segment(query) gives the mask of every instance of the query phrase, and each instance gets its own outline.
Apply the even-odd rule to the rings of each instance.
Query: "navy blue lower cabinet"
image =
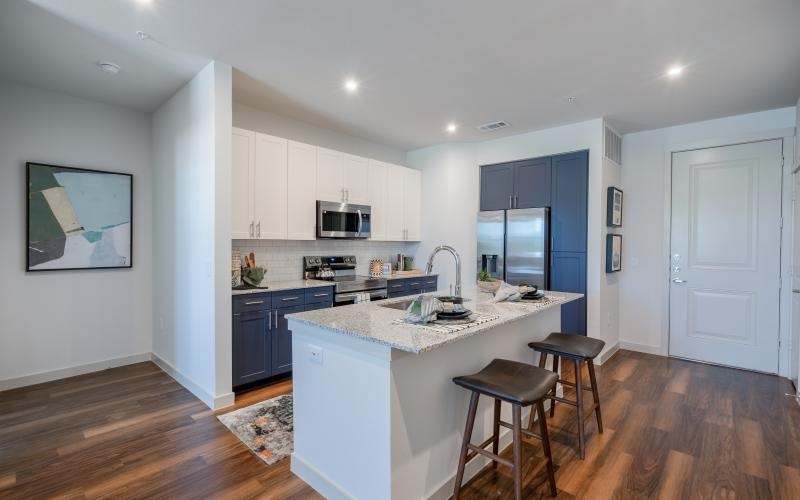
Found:
[[[232,333],[232,364],[233,378],[232,383],[234,387],[257,381],[268,377],[272,375],[271,335],[272,313],[271,309],[250,310],[234,314]]]
[[[550,290],[577,293],[586,293],[586,254],[579,252],[553,252],[551,258],[550,281]],[[586,335],[586,299],[584,298],[562,305],[562,332]]]
[[[406,280],[402,279],[394,279],[392,280],[388,280],[387,286],[387,290],[388,298],[393,298],[402,296],[407,295],[407,285]]]
[[[301,312],[305,310],[306,305],[299,305],[290,307],[278,309],[274,311],[275,320],[272,332],[272,356],[273,376],[291,371],[292,365],[292,337],[291,332],[288,327],[288,321],[285,316],[289,314]]]

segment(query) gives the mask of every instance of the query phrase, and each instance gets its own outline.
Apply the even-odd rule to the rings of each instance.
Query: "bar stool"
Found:
[[[462,443],[455,483],[453,499],[458,500],[466,463],[479,454],[483,455],[493,460],[493,468],[499,463],[512,468],[515,487],[515,496],[517,500],[522,499],[521,460],[521,434],[541,440],[545,456],[549,483],[552,496],[557,495],[553,464],[543,402],[544,398],[554,389],[558,376],[552,372],[529,364],[509,360],[495,359],[480,372],[470,375],[455,377],[453,383],[472,391],[466,426]],[[493,435],[480,445],[470,444],[479,398],[481,394],[494,398]],[[499,426],[511,429],[513,437],[513,462],[499,456]],[[540,435],[524,428],[521,421],[521,408],[535,404],[540,424]],[[513,425],[500,420],[501,400],[512,404]],[[492,443],[492,453],[484,449]],[[531,475],[538,473],[541,465]],[[531,424],[533,421],[533,412],[531,412]]]
[[[593,360],[601,351],[605,345],[604,341],[580,335],[561,333],[552,333],[542,341],[528,343],[529,347],[540,354],[539,367],[545,368],[547,354],[554,355],[553,371],[558,373],[559,359],[566,358],[573,361],[575,372],[575,383],[559,378],[556,383],[576,388],[576,400],[569,400],[555,395],[555,389],[549,397],[551,401],[550,416],[554,416],[555,405],[556,401],[576,407],[578,416],[579,453],[581,459],[585,459],[585,418],[584,411],[583,390],[591,391],[594,403],[592,408],[595,412],[599,433],[603,433],[602,419]],[[590,387],[583,387],[581,366],[583,362],[587,363],[590,380]],[[533,425],[532,419],[528,427]]]

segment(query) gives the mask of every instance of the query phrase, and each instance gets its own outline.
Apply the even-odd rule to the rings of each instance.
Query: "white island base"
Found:
[[[469,392],[453,384],[452,377],[477,372],[496,357],[532,363],[539,360],[527,344],[560,329],[560,303],[550,307],[480,328],[480,333],[444,342],[423,352],[408,352],[373,339],[342,333],[314,323],[324,321],[320,311],[290,316],[289,323],[293,336],[294,449],[291,459],[291,470],[327,498],[392,499],[448,498],[452,493],[460,446],[467,415]],[[333,329],[342,328],[341,313],[358,314],[359,325],[377,329],[386,324],[386,314],[402,317],[402,312],[371,304],[332,309]],[[471,442],[480,443],[491,435],[492,398],[482,396]],[[465,483],[489,461],[479,456],[467,465]],[[511,443],[510,431],[502,428],[501,449]],[[510,405],[503,403],[502,419],[511,421]],[[563,303],[580,295],[563,294]],[[419,332],[419,327],[403,325],[407,329]],[[530,407],[523,412],[525,423]]]

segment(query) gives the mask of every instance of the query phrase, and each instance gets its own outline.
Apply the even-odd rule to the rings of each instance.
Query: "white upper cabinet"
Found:
[[[403,184],[404,204],[405,239],[412,241],[419,241],[421,237],[421,172],[415,169],[403,168],[404,172]]]
[[[231,226],[232,239],[246,239],[254,237],[254,221],[253,206],[254,200],[252,183],[255,152],[255,132],[234,128],[232,139],[232,170],[231,181],[232,185]]]
[[[371,206],[371,240],[386,240],[386,203],[385,198],[388,166],[381,162],[374,160],[369,160],[367,175],[368,183],[368,195],[367,204]]]
[[[287,235],[287,189],[288,173],[287,166],[288,140],[260,133],[256,133],[254,174],[252,183],[254,191],[254,218],[255,222],[254,239],[285,239]]]
[[[384,207],[385,219],[385,240],[394,241],[400,241],[405,239],[404,202],[404,168],[394,165],[386,164],[385,189]]]
[[[336,202],[345,202],[343,171],[343,154],[340,152],[319,147],[317,149],[317,168],[316,179],[317,183],[316,194],[317,199],[325,201]]]
[[[318,158],[318,148],[313,146],[289,140],[288,151],[288,220],[287,238],[291,240],[312,240],[316,238],[316,205]]]
[[[347,203],[360,204],[367,204],[369,198],[368,193],[368,174],[369,160],[365,158],[347,154],[343,154],[342,171],[343,187],[345,191],[345,200]]]

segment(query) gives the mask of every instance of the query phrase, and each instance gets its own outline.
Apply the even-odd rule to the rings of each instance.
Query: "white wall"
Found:
[[[405,164],[406,154],[402,150],[356,137],[313,125],[302,121],[234,102],[233,107],[233,126],[241,128],[251,130],[292,140],[369,158],[401,165]]]
[[[151,188],[152,182],[150,121],[148,115],[31,87],[0,82],[0,235],[0,338],[0,390],[150,358],[152,328],[152,302],[150,297],[152,273],[152,242],[151,235],[152,203]],[[25,161],[36,161],[62,165],[131,173],[134,177],[133,269],[36,272],[25,273]]]
[[[155,208],[154,229],[154,294],[155,332],[152,346],[156,361],[209,406],[218,407],[232,403],[231,383],[230,268],[230,201],[231,67],[213,61],[155,112],[153,118],[154,194]]]
[[[623,139],[623,165],[621,175],[624,192],[623,235],[623,269],[620,275],[620,339],[623,347],[667,355],[666,334],[668,310],[666,281],[668,277],[668,244],[665,228],[669,180],[669,152],[690,147],[729,144],[744,140],[752,140],[753,135],[795,126],[795,107],[786,108],[701,122],[625,135]]]
[[[588,240],[587,245],[587,329],[590,336],[605,339],[607,351],[615,348],[618,340],[615,278],[605,277],[605,205],[606,187],[616,179],[618,166],[604,165],[602,158],[603,122],[601,118],[560,127],[475,143],[449,143],[408,152],[408,165],[423,171],[423,218],[422,241],[417,252],[417,260],[423,263],[434,246],[444,243],[453,245],[462,256],[462,282],[474,285],[477,259],[476,238],[476,215],[479,209],[479,165],[489,164],[581,150],[589,150]],[[441,273],[440,288],[454,281],[454,272],[446,257],[438,257],[434,268]]]

